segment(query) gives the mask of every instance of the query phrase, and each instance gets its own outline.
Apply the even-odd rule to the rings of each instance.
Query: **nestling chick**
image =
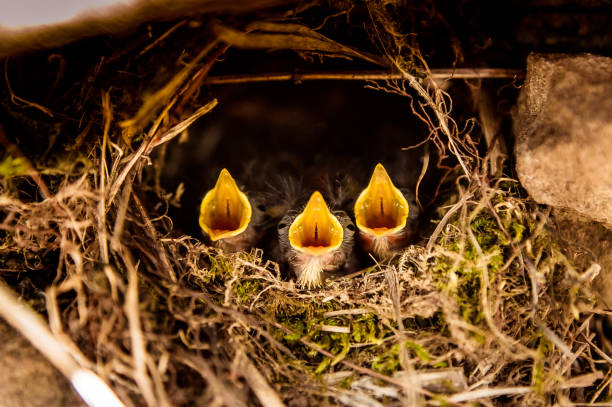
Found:
[[[279,244],[282,254],[297,277],[298,285],[310,288],[321,286],[323,273],[335,271],[343,267],[350,255],[353,247],[354,226],[348,215],[343,211],[331,212],[320,192],[315,191],[301,213],[291,212],[284,216],[278,224]]]
[[[371,177],[368,185],[361,193],[355,202],[354,213],[357,227],[359,231],[359,239],[364,251],[371,253],[378,258],[383,258],[393,253],[393,251],[406,246],[414,236],[417,228],[419,211],[414,201],[412,194],[407,191],[402,191],[394,185],[383,165],[378,163]],[[408,200],[412,201],[410,205]]]
[[[245,193],[241,191],[227,169],[222,169],[214,188],[207,192],[201,203],[199,221],[200,227],[216,247],[232,252],[249,249],[255,245],[261,236],[261,232],[258,226],[263,215],[256,204],[254,210],[252,203]]]

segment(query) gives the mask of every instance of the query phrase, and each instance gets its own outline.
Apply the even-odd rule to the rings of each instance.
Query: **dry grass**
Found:
[[[20,176],[32,176],[33,166],[10,166],[4,175],[0,201],[3,262],[16,253],[56,265],[56,274],[44,295],[50,330],[65,343],[78,365],[92,369],[105,379],[127,405],[195,405],[232,406],[252,404],[273,405],[470,405],[473,401],[486,405],[577,405],[606,399],[610,376],[610,358],[597,347],[590,323],[597,313],[589,288],[597,268],[575,269],[558,246],[554,225],[545,208],[533,204],[513,179],[487,177],[487,157],[480,157],[468,123],[462,131],[451,116],[451,98],[432,81],[426,81],[428,69],[414,44],[406,41],[383,4],[368,2],[372,37],[382,51],[375,61],[387,61],[404,79],[371,83],[372,87],[406,96],[416,94],[412,110],[431,128],[428,140],[439,150],[439,167],[456,160],[447,173],[456,179],[429,240],[409,247],[390,260],[335,280],[319,290],[301,290],[260,250],[230,254],[219,252],[190,236],[177,236],[167,215],[147,213],[156,203],[144,201],[150,186],[142,175],[152,153],[216,106],[216,99],[201,107],[193,106],[193,95],[219,54],[232,45],[263,48],[267,42],[303,53],[372,60],[373,56],[339,44],[306,27],[276,23],[249,27],[267,33],[250,35],[233,28],[218,28],[224,43],[214,39],[164,86],[147,99],[131,120],[120,120],[107,92],[102,94],[99,139],[92,143],[87,160],[52,174],[54,185],[46,199],[27,199]],[[11,269],[15,272],[29,272],[27,261]]]

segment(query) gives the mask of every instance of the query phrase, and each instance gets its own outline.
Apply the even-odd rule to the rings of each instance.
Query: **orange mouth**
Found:
[[[338,219],[331,213],[324,200],[320,192],[315,191],[310,198],[303,212],[296,217],[289,229],[289,241],[292,247],[299,251],[318,256],[328,253],[339,248],[343,240],[343,229]]]
[[[386,171],[380,162],[376,167],[373,173],[368,186],[361,193],[355,203],[354,209],[356,224],[360,231],[379,237],[393,235],[405,227],[409,211],[409,207],[407,201],[399,189],[395,187]]]
[[[238,187],[235,181],[227,170],[223,169],[220,174],[214,188],[207,193],[202,201],[200,211],[199,223],[204,232],[209,236],[212,241],[236,236],[245,231],[251,219],[252,209],[247,197]]]

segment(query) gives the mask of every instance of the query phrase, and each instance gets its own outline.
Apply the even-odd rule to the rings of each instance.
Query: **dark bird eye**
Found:
[[[287,224],[285,223],[282,223],[278,224],[277,228],[279,229],[283,229],[287,227]]]
[[[265,205],[261,204],[259,204],[258,206],[257,204],[257,209],[263,212],[265,212],[266,209]]]
[[[352,224],[349,224],[345,227],[350,231],[355,231],[355,226],[351,223]]]

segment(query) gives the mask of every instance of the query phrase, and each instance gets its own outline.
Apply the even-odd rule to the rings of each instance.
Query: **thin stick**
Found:
[[[10,95],[11,102],[17,105],[16,102],[20,102],[27,106],[36,108],[42,112],[50,117],[54,117],[53,112],[49,109],[37,103],[29,101],[18,96],[14,93],[9,80],[8,75],[8,59],[6,57],[4,67],[4,76],[6,85]]]
[[[350,72],[321,72],[299,73],[270,73],[254,75],[245,74],[210,76],[202,82],[205,84],[214,85],[221,85],[238,84],[262,82],[273,82],[292,81],[298,83],[304,81],[326,81],[330,80],[355,81],[400,80],[405,78],[405,74],[401,73],[395,73],[383,70],[376,71]],[[519,69],[497,68],[461,68],[451,69],[443,68],[441,69],[431,69],[430,78],[435,80],[464,79],[494,79],[515,78],[524,76],[524,71]]]
[[[167,106],[169,100],[174,96],[176,91],[187,79],[187,78],[205,56],[217,46],[218,42],[215,40],[203,48],[197,56],[189,63],[162,88],[146,99],[146,100],[134,117],[130,119],[122,121],[120,124],[121,127],[140,127],[147,123],[149,118],[162,106]]]
[[[199,108],[190,116],[162,134],[158,138],[157,135],[147,147],[145,154],[150,154],[153,149],[169,141],[186,130],[190,126],[198,119],[212,110],[218,104],[218,100],[215,98],[210,101],[205,105]]]
[[[166,38],[172,33],[182,26],[186,23],[186,20],[183,20],[173,26],[159,37],[156,39],[151,43],[144,48],[138,55],[138,57],[142,56]]]
[[[239,401],[231,390],[227,388],[226,384],[216,375],[214,371],[204,358],[189,354],[183,351],[181,351],[176,353],[175,357],[177,361],[189,367],[200,374],[200,375],[207,383],[211,388],[215,396],[222,402],[216,405],[222,405],[231,406],[240,405]]]
[[[338,310],[334,311],[330,311],[323,314],[324,318],[329,318],[342,315],[359,315],[364,314],[369,312],[367,309],[363,308],[356,308],[354,309]]]
[[[263,406],[278,407],[284,407],[285,405],[282,401],[277,392],[271,387],[266,379],[248,357],[242,350],[238,356],[239,366],[243,376]]]
[[[509,387],[507,388],[488,388],[459,393],[453,395],[448,398],[447,401],[454,403],[469,401],[486,398],[493,398],[501,396],[524,394],[534,391],[531,387]]]
[[[125,263],[128,273],[128,287],[125,302],[125,311],[128,320],[134,369],[134,378],[148,406],[156,406],[160,405],[155,396],[150,378],[147,373],[146,360],[146,345],[141,326],[138,295],[138,273],[132,259],[131,255],[127,250],[123,250],[122,257]]]
[[[0,315],[12,326],[27,339],[55,366],[68,378],[80,367],[70,355],[67,349],[61,342],[56,339],[47,327],[45,322],[40,316],[23,304],[19,303],[16,294],[2,281],[0,284]]]
[[[425,143],[424,151],[423,162],[420,174],[418,178],[415,190],[415,196],[416,202],[422,212],[424,208],[420,201],[419,196],[419,189],[422,181],[426,173],[428,168],[430,155],[429,152],[429,143]]]
[[[10,325],[22,335],[65,376],[69,379],[81,397],[92,407],[123,407],[125,406],[99,376],[87,369],[82,368],[72,356],[68,347],[57,339],[51,332],[42,317],[25,304],[20,303],[15,292],[8,287],[4,281],[0,279],[0,315]]]
[[[144,223],[144,228],[155,246],[160,257],[164,269],[167,275],[168,275],[172,282],[176,282],[177,278],[166,251],[159,241],[158,234],[145,209],[137,194],[133,194],[132,198],[139,212]]]
[[[127,176],[143,155],[150,154],[153,148],[167,142],[178,135],[191,125],[196,120],[214,108],[218,104],[217,99],[212,100],[200,108],[189,117],[171,128],[159,136],[155,135],[163,119],[176,101],[174,98],[166,107],[163,112],[159,115],[145,139],[136,152],[132,154],[130,160],[124,167],[113,183],[110,189],[108,199],[108,204],[111,204]]]
[[[427,243],[426,250],[426,259],[430,257],[431,251],[436,240],[438,236],[446,225],[450,219],[453,214],[463,206],[468,199],[472,197],[473,193],[468,193],[464,193],[459,201],[449,209],[442,219],[438,224]]]

